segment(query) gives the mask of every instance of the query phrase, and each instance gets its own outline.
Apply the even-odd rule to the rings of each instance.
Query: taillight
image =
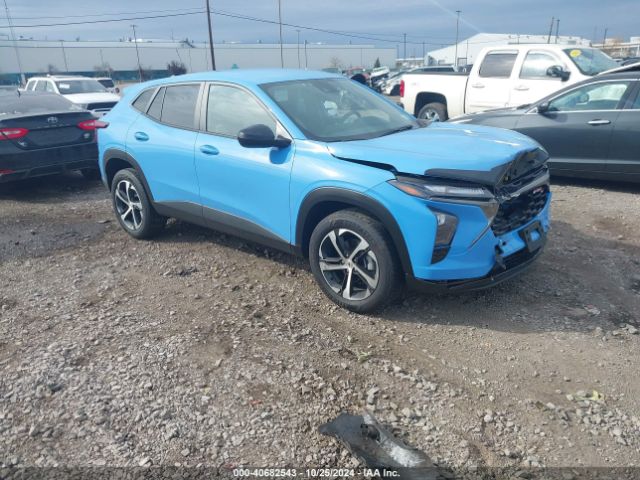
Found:
[[[405,89],[405,84],[404,80],[401,80],[400,83],[399,91],[400,97],[404,97]]]
[[[78,123],[77,127],[83,130],[93,130],[108,127],[109,123],[107,122],[102,121],[98,120],[89,120]]]
[[[0,128],[0,140],[8,140],[22,138],[28,134],[29,130],[24,128]]]

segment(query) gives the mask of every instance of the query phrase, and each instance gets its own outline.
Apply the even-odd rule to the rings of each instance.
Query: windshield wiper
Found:
[[[386,136],[404,131],[411,130],[415,128],[415,125],[409,124],[410,125],[405,125],[401,127],[396,128],[386,132],[379,136]]]

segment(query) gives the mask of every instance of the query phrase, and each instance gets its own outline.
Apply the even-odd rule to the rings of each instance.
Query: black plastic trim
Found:
[[[224,233],[232,235],[256,243],[280,250],[287,253],[294,253],[294,249],[287,241],[268,230],[254,223],[231,214],[190,202],[159,202],[154,204],[154,208],[160,215],[176,218]]]
[[[142,169],[136,160],[126,152],[115,148],[110,148],[105,151],[102,158],[102,162],[105,167],[105,172],[108,168],[109,162],[115,160],[123,160],[131,164],[133,168],[135,168],[143,184],[149,199],[153,202],[154,200],[153,195]],[[103,178],[103,182],[110,191],[110,186],[108,183],[106,178]]]
[[[409,288],[427,293],[454,293],[466,291],[476,291],[491,288],[518,275],[531,266],[544,250],[544,245],[546,242],[546,234],[542,243],[542,246],[536,251],[527,255],[524,260],[510,268],[504,268],[504,262],[509,260],[510,257],[502,258],[498,258],[494,267],[490,273],[485,277],[473,279],[442,281],[433,281],[418,279],[412,276],[408,281]]]
[[[384,206],[374,199],[364,194],[341,188],[329,187],[321,187],[309,193],[303,201],[298,212],[296,226],[295,247],[298,254],[306,257],[308,253],[303,251],[304,237],[306,222],[312,209],[319,204],[326,202],[339,202],[359,208],[373,215],[380,220],[391,237],[406,276],[413,276],[413,270],[407,248],[401,231],[394,217]]]

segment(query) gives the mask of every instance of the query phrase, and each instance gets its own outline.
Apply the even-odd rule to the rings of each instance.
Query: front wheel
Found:
[[[390,237],[380,222],[359,211],[353,210],[344,210],[329,215],[318,224],[311,235],[309,250],[310,266],[316,280],[326,295],[334,302],[342,307],[358,313],[372,312],[383,307],[397,298],[402,290],[402,271]]]
[[[166,223],[166,218],[159,215],[154,209],[147,195],[143,185],[135,170],[131,169],[124,169],[117,172],[113,179],[111,189],[113,207],[118,220],[122,228],[133,237],[140,239],[146,239],[151,238],[159,233]]]
[[[437,102],[433,102],[425,105],[420,110],[418,114],[417,118],[430,121],[431,122],[443,122],[448,119],[448,115],[446,105]]]

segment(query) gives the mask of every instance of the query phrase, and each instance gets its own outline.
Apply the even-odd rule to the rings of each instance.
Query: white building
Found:
[[[534,43],[548,43],[549,39],[548,35],[493,34],[485,33],[480,33],[457,44],[457,64],[461,66],[473,64],[482,49],[486,47],[506,45],[511,44]],[[455,65],[456,45],[446,47],[426,53],[425,64],[432,65]],[[556,37],[552,35],[550,39],[551,43],[557,43],[571,45],[577,45],[590,46],[590,41],[579,37],[569,36],[562,36]]]
[[[117,74],[135,75],[138,69],[137,58],[139,54],[141,67],[147,71],[166,71],[167,63],[173,60],[183,63],[189,73],[212,69],[208,44],[165,41],[141,41],[137,42],[53,41],[20,40],[16,42],[18,53],[12,41],[0,40],[0,76],[13,78],[21,69],[27,76],[51,71],[88,74],[99,71],[105,63]],[[283,45],[284,67],[289,68],[299,68],[320,69],[330,67],[372,67],[378,58],[382,65],[393,65],[396,57],[396,48],[379,48],[373,45],[302,44],[287,44]],[[215,59],[217,69],[243,68],[280,68],[280,44],[252,44],[226,43],[215,45]]]

